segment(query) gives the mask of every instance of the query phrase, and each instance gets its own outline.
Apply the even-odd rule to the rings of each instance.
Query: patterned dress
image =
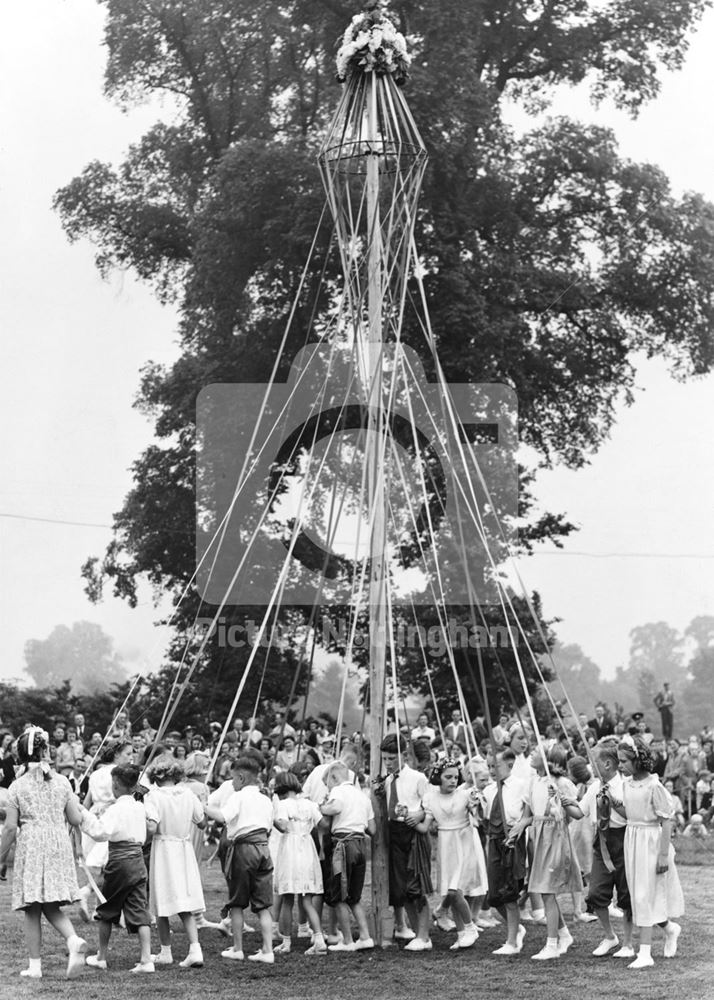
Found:
[[[31,765],[28,771],[14,782],[8,792],[8,803],[18,810],[19,824],[13,878],[13,909],[24,909],[35,903],[57,903],[61,905],[77,900],[79,896],[73,853],[65,817],[65,808],[73,793],[68,779],[53,772],[51,780],[45,780],[41,767]]]

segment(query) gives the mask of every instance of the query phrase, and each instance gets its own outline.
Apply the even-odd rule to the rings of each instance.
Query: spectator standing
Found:
[[[663,739],[667,740],[672,738],[673,732],[673,712],[675,701],[668,682],[664,682],[662,690],[658,692],[654,699],[654,704],[660,713]]]

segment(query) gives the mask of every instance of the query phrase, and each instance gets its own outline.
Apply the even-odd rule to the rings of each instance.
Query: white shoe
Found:
[[[675,957],[677,950],[677,946],[678,938],[681,932],[681,926],[673,921],[670,920],[665,928],[664,958],[670,958]]]
[[[440,914],[439,916],[434,918],[437,927],[446,932],[454,930],[456,925],[452,918],[445,914]]]
[[[172,965],[174,960],[172,955],[164,955],[160,952],[151,956],[151,961],[156,965]]]
[[[220,930],[222,926],[222,922],[213,922],[206,919],[204,915],[201,917],[196,919],[196,925],[197,929],[218,929]]]
[[[202,968],[204,964],[204,958],[201,950],[199,947],[193,955],[191,952],[179,963],[180,968]]]
[[[416,937],[409,942],[408,942],[403,950],[412,952],[425,951],[429,951],[433,949],[433,945],[431,940],[426,940]]]
[[[225,918],[218,923],[217,928],[221,934],[227,937],[232,937],[232,923],[230,918]]]
[[[328,954],[328,949],[326,945],[317,946],[317,944],[313,944],[303,953],[307,956],[324,956]]]
[[[375,945],[373,940],[371,937],[366,939],[358,939],[354,944],[355,951],[368,950],[374,949]]]
[[[232,960],[237,960],[241,961],[244,960],[244,952],[241,950],[237,950],[232,947],[221,952],[221,957]]]
[[[507,943],[492,952],[492,954],[497,955],[501,955],[511,956],[519,954],[521,950],[518,946],[514,946]]]
[[[558,934],[558,946],[559,954],[565,954],[574,942],[573,937],[567,928],[564,927]]]
[[[604,938],[597,947],[593,950],[592,954],[597,957],[601,957],[605,956],[617,948],[619,944],[619,940],[616,936],[612,938]]]
[[[251,961],[269,964],[274,964],[274,952],[266,952],[260,951],[247,957]]]
[[[614,904],[611,904],[608,909],[609,915],[612,917],[620,919],[624,917],[624,913],[623,910]]]
[[[343,941],[334,944],[328,945],[328,952],[354,952],[356,949],[354,942],[347,942]]]
[[[533,960],[544,960],[559,959],[561,952],[558,947],[553,947],[547,944],[538,952],[530,957]]]
[[[71,979],[79,975],[80,971],[85,964],[85,954],[87,947],[87,942],[80,938],[74,946],[70,948],[66,973],[66,978]]]
[[[155,966],[153,962],[146,963],[138,963],[129,971],[133,974],[146,974],[155,972]]]
[[[406,927],[400,930],[396,930],[394,934],[394,938],[398,940],[405,940],[409,941],[414,939],[416,936],[415,932],[410,928]]]
[[[518,928],[517,935],[517,946],[519,951],[521,950],[523,945],[526,934],[526,929],[521,923]]]
[[[42,971],[35,971],[28,968],[20,971],[19,975],[23,977],[37,979],[42,979]]]
[[[97,954],[93,955],[86,956],[86,965],[91,967],[96,968],[103,970],[107,970],[107,961],[99,959]]]
[[[312,932],[308,923],[298,924],[298,928],[297,935],[298,939],[307,939],[312,936]]]
[[[274,954],[289,954],[291,951],[291,942],[289,938],[287,941],[282,941],[279,945],[274,948]]]
[[[339,931],[334,935],[326,935],[325,939],[328,946],[333,945],[344,943],[344,938],[341,931]]]
[[[479,916],[476,921],[476,926],[480,929],[490,929],[497,926],[500,922],[490,917],[483,917]]]
[[[594,914],[583,911],[574,915],[576,920],[581,922],[586,923],[597,921],[598,917]]]
[[[478,940],[478,930],[475,924],[471,923],[470,925],[466,925],[463,930],[457,937],[457,942],[460,948],[469,948]]]
[[[638,954],[637,958],[632,962],[628,964],[627,968],[632,969],[639,969],[654,966],[654,961],[651,955],[647,957]]]
[[[618,951],[613,952],[613,957],[618,958],[635,958],[636,953],[633,947],[629,946],[622,946]]]

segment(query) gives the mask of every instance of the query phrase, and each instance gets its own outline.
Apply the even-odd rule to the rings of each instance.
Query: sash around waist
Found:
[[[241,835],[241,834],[229,840],[229,843],[235,846],[242,844],[267,844],[268,838],[268,832],[264,829],[249,832]]]
[[[109,857],[121,858],[122,857],[127,858],[132,857],[143,858],[143,844],[133,841],[110,841],[108,844]]]
[[[187,836],[184,837],[174,836],[166,834],[156,834],[153,839],[156,841],[170,842],[191,843],[191,838]]]

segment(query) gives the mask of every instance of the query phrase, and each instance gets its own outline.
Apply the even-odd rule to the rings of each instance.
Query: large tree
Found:
[[[74,693],[92,695],[106,691],[113,685],[122,683],[126,676],[126,672],[113,646],[113,641],[98,624],[84,621],[74,623],[71,628],[63,625],[56,626],[46,639],[41,640],[33,639],[27,641],[24,652],[26,664],[25,669],[38,687],[58,687],[68,680]]]
[[[630,400],[635,354],[666,356],[679,378],[703,373],[713,364],[714,208],[697,194],[675,198],[661,169],[621,158],[611,131],[562,118],[541,122],[519,140],[503,120],[502,103],[507,96],[535,113],[546,110],[556,87],[588,81],[596,98],[609,97],[633,113],[657,94],[662,70],[681,66],[691,33],[709,1],[587,0],[446,0],[438,4],[405,0],[392,4],[404,30],[413,37],[414,63],[405,91],[430,154],[417,228],[432,323],[447,379],[508,382],[518,393],[521,434],[545,466],[558,462],[580,467],[608,435],[618,403]],[[146,366],[138,404],[155,419],[156,441],[134,463],[135,486],[115,520],[115,537],[104,557],[84,567],[94,597],[108,577],[116,593],[134,602],[139,575],[178,596],[193,574],[195,399],[200,388],[214,381],[266,381],[291,303],[298,300],[285,355],[289,359],[310,334],[310,318],[325,306],[325,281],[339,273],[325,226],[303,283],[301,277],[322,203],[315,159],[317,144],[338,98],[333,65],[336,39],[355,12],[355,4],[336,0],[251,1],[241,0],[101,0],[106,8],[107,95],[125,105],[159,94],[176,102],[171,124],[158,124],[133,146],[118,169],[95,161],[55,199],[69,237],[94,240],[99,268],[129,267],[181,310],[181,356],[172,367]],[[529,484],[534,471],[523,471],[520,543],[527,550],[544,537],[556,541],[572,528],[558,511],[535,516]],[[179,634],[188,630],[200,605],[192,591],[176,617]],[[422,353],[422,334],[416,321],[408,318],[403,337]],[[228,653],[212,648],[205,664],[210,671]]]

